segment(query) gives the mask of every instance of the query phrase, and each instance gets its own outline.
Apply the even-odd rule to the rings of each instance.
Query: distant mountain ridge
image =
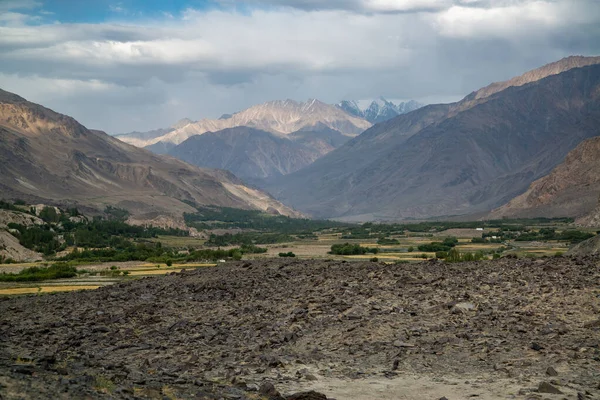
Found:
[[[383,122],[402,114],[408,113],[424,106],[424,105],[415,101],[411,100],[407,102],[401,102],[396,104],[381,97],[370,103],[368,107],[361,107],[358,101],[352,100],[344,100],[336,105],[339,108],[352,115],[365,119],[373,124]]]
[[[234,127],[215,132],[208,132],[201,135],[195,135],[170,150],[168,154],[197,166],[224,169],[247,181],[254,182],[261,179],[284,175],[294,172],[310,164],[320,157],[347,142],[351,138],[339,132],[322,126],[319,131],[299,131],[285,135],[279,135],[249,127]]]
[[[526,192],[516,197],[506,204],[490,213],[489,218],[498,219],[504,217],[522,218],[543,217],[582,217],[592,212],[597,205],[600,192],[600,136],[583,141],[568,154],[562,163],[557,166],[547,175],[533,182],[529,187]]]
[[[219,119],[204,119],[191,123],[160,136],[145,140],[141,140],[121,135],[119,139],[139,147],[148,147],[158,143],[178,145],[192,136],[203,134],[207,132],[215,132],[234,127],[245,126],[281,135],[285,135],[302,130],[315,130],[315,128],[324,127],[338,131],[345,135],[354,136],[369,128],[372,124],[363,119],[348,114],[335,106],[327,104],[315,99],[303,103],[291,100],[273,101],[257,105],[231,115],[224,115]]]
[[[190,124],[196,122],[187,118],[185,118],[180,120],[168,128],[161,128],[154,130],[144,132],[140,132],[136,131],[127,133],[115,134],[113,136],[130,144],[136,145],[136,143],[141,145],[146,141],[154,139],[165,135],[175,130],[180,129]],[[142,145],[137,147],[143,147]]]
[[[225,171],[198,168],[170,157],[157,156],[145,150],[134,147],[102,132],[89,130],[72,118],[30,102],[14,94],[0,90],[0,197],[10,199],[20,198],[31,202],[73,205],[102,211],[107,204],[127,209],[136,216],[153,215],[168,215],[181,218],[184,212],[194,212],[189,202],[201,205],[213,205],[249,209],[259,209],[274,213],[296,216],[300,214],[276,201],[269,195],[257,189],[247,186],[235,176]]]
[[[281,200],[313,216],[351,220],[386,220],[435,217],[488,211],[503,204],[526,190],[530,183],[547,174],[573,149],[583,140],[597,135],[600,124],[600,57],[570,57],[505,82],[497,83],[474,92],[457,103],[430,105],[378,124],[301,170],[269,183],[268,190]]]

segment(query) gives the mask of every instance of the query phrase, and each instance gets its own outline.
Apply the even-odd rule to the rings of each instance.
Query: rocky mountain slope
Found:
[[[597,295],[600,278],[599,258],[558,257],[535,260],[506,258],[493,261],[452,264],[437,262],[395,264],[317,260],[285,260],[247,261],[122,283],[88,291],[29,297],[0,298],[0,394],[7,398],[48,399],[62,393],[63,398],[105,398],[258,399],[283,400],[260,390],[272,382],[283,395],[313,388],[337,400],[456,399],[542,398],[547,399],[596,399],[600,396],[598,358],[600,299]],[[254,393],[213,393],[212,389],[225,384],[254,389]],[[323,397],[290,397],[284,399],[315,400]]]
[[[526,192],[520,195],[501,207],[492,211],[489,217],[495,219],[507,217],[581,217],[590,213],[597,205],[600,192],[600,137],[596,137],[583,142],[568,154],[563,162],[553,169],[551,173],[532,183]]]
[[[357,135],[372,125],[368,121],[350,115],[338,108],[313,99],[305,103],[298,102],[291,100],[269,102],[251,107],[232,115],[226,115],[216,120],[204,119],[175,130],[165,135],[144,141],[132,140],[127,137],[120,137],[120,139],[141,147],[151,146],[160,143],[171,143],[176,145],[182,143],[190,137],[208,132],[216,132],[224,129],[242,126],[250,127],[273,133],[288,134],[301,130],[310,130],[316,127],[325,127],[336,130],[347,135]]]
[[[43,220],[33,215],[18,211],[0,209],[0,259],[11,259],[20,262],[29,262],[43,259],[40,254],[26,248],[20,244],[18,239],[9,232],[8,225],[12,223],[25,226],[44,225]]]
[[[600,235],[597,235],[580,243],[579,243],[571,248],[567,253],[567,255],[580,256],[600,256]]]
[[[226,169],[245,180],[253,180],[285,175],[298,170],[310,164],[320,157],[342,144],[350,138],[336,131],[330,130],[319,132],[297,132],[286,135],[278,135],[248,127],[237,127],[215,132],[209,132],[191,137],[171,150],[169,154],[191,164],[203,167]]]
[[[297,215],[294,211],[278,202],[263,192],[246,186],[235,176],[224,171],[197,168],[173,158],[154,155],[148,151],[131,146],[102,132],[89,130],[71,118],[30,102],[16,95],[0,90],[0,192],[3,198],[21,198],[31,202],[48,202],[60,204],[75,204],[102,209],[108,204],[124,208],[137,215],[156,212],[177,215],[194,209],[182,201],[186,200],[201,204],[210,204],[249,209],[260,209],[288,215]]]
[[[589,213],[577,219],[576,222],[578,225],[590,227],[600,227],[600,196],[599,196],[596,207]]]
[[[283,201],[315,216],[362,220],[416,218],[472,213],[489,210],[502,204],[526,190],[530,183],[546,174],[583,140],[597,135],[600,118],[600,58],[572,57],[528,73],[519,78],[476,91],[458,103],[427,106],[377,125],[302,170],[270,183],[269,190]]]
[[[372,101],[368,107],[364,108],[356,101],[350,100],[351,101],[345,100],[336,105],[338,107],[351,115],[365,119],[374,124],[386,121],[395,117],[415,110],[424,106],[424,105],[414,101],[403,102],[396,104],[381,97],[373,101]]]

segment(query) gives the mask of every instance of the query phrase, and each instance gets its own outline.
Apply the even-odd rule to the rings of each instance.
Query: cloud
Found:
[[[426,11],[433,11],[446,8],[452,4],[452,0],[330,0],[326,1],[316,0],[247,0],[241,2],[245,5],[286,7],[287,8],[294,8],[308,11],[321,10],[343,10],[364,13],[396,13]],[[228,6],[240,4],[239,1],[231,0],[219,0],[220,4]]]
[[[18,10],[24,10],[37,8],[42,6],[42,3],[40,1],[32,0],[2,0],[0,3],[0,12],[4,12]]]
[[[598,23],[600,17],[600,8],[593,7],[591,2],[575,0],[571,2],[561,1],[526,1],[519,3],[510,3],[492,8],[478,8],[459,6],[454,6],[436,15],[434,19],[441,34],[448,36],[461,37],[480,37],[484,36],[511,37],[526,35],[547,35],[548,31],[575,25]]]
[[[455,99],[491,82],[509,78],[530,69],[571,54],[600,54],[600,10],[593,0],[337,0],[322,1],[300,0],[248,0],[251,9],[237,10],[221,0],[222,8],[203,10],[189,9],[180,14],[166,12],[161,19],[77,24],[32,24],[15,16],[10,25],[0,26],[0,86],[77,118],[90,127],[119,132],[167,126],[179,118],[217,117],[264,101],[283,98],[305,99],[315,97],[332,103],[346,98],[374,98],[380,96],[431,101]],[[27,15],[25,10],[11,8],[12,12]],[[40,5],[31,1],[31,10]]]
[[[112,12],[118,13],[122,13],[126,11],[127,10],[123,7],[122,3],[116,3],[118,4],[113,4],[109,5],[109,10]]]

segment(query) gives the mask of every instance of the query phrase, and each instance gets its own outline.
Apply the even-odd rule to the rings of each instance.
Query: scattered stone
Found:
[[[558,371],[557,373],[556,369],[551,366],[546,369],[546,375],[556,377],[554,376],[558,376]]]
[[[128,388],[141,398],[161,397],[161,388],[168,387],[176,398],[281,398],[274,386],[287,393],[299,383],[308,389],[315,377],[326,387],[328,378],[355,379],[391,379],[404,373],[441,375],[465,373],[460,382],[468,381],[486,390],[487,381],[511,378],[525,387],[540,367],[547,384],[563,392],[570,385],[591,400],[600,394],[599,343],[594,326],[583,328],[584,322],[598,319],[596,300],[583,295],[596,290],[600,267],[600,258],[573,259],[565,257],[538,260],[512,259],[458,264],[436,263],[385,265],[364,262],[252,260],[252,267],[241,268],[245,262],[230,263],[171,276],[133,280],[92,291],[0,299],[0,382],[7,376],[22,382],[22,398],[83,398],[95,400],[112,391],[116,397],[131,398]],[[552,398],[539,391],[535,380],[533,391],[525,389],[519,397]],[[556,376],[553,371],[564,363],[569,365]],[[251,383],[274,383],[271,389]],[[546,348],[533,355],[533,345]],[[17,364],[32,366],[12,371]],[[91,377],[91,382],[79,380],[84,376]],[[256,392],[261,388],[272,397]],[[297,376],[296,369],[307,369]]]
[[[273,384],[269,382],[264,382],[260,385],[259,389],[259,393],[265,396],[272,397],[280,396],[280,394],[275,388]]]
[[[413,344],[408,343],[397,340],[398,341],[394,341],[393,344],[395,347],[402,348],[411,348],[416,346]]]
[[[596,319],[596,320],[591,321],[584,324],[584,328],[589,328],[587,329],[596,328],[600,327],[600,319]]]
[[[531,345],[531,349],[536,350],[534,351],[539,351],[545,348],[537,342],[533,342]]]
[[[465,313],[471,312],[476,310],[476,305],[472,303],[468,302],[462,302],[455,304],[452,308],[452,313],[456,314]]]
[[[563,392],[556,387],[551,384],[547,382],[541,382],[538,387],[538,391],[539,393],[558,394],[563,394]]]
[[[327,397],[323,394],[314,391],[310,391],[308,392],[304,392],[293,394],[289,396],[285,397],[285,400],[327,400]]]

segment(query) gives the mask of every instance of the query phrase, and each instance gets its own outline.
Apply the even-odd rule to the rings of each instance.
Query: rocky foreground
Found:
[[[329,382],[347,382],[348,387],[363,387],[367,394],[335,398],[426,398],[414,379],[428,378],[447,399],[465,398],[472,392],[476,398],[573,399],[600,399],[600,259],[560,257],[536,260],[504,259],[489,262],[450,264],[439,262],[393,265],[331,261],[278,260],[243,262],[130,282],[85,292],[0,299],[0,398],[171,398],[248,399],[264,398],[325,399],[316,393],[291,396],[292,391],[316,388],[331,398],[335,395],[324,390]],[[389,393],[411,378],[414,385],[408,392]],[[458,380],[471,391],[455,395]]]

